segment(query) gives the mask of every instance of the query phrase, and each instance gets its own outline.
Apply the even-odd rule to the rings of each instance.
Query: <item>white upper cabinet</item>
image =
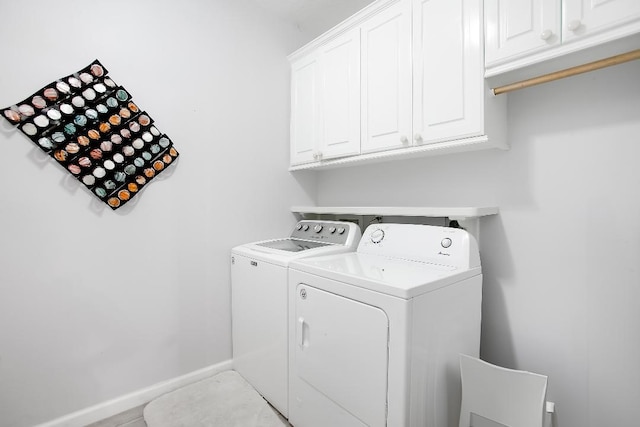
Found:
[[[563,41],[567,41],[587,35],[595,34],[601,31],[616,27],[640,19],[640,0],[564,0],[563,9],[563,20],[562,33]]]
[[[485,76],[489,77],[502,73],[544,62],[552,59],[566,67],[621,53],[637,47],[640,30],[640,0],[485,0],[485,63],[487,68]],[[553,71],[554,62],[547,62],[548,71]],[[568,55],[574,55],[575,61]],[[541,65],[539,70],[546,70]]]
[[[425,155],[493,148],[506,148],[506,99],[492,96],[484,79],[484,49],[482,0],[377,0],[333,29],[289,56],[292,66],[291,170],[342,166]]]
[[[474,0],[413,0],[413,138],[416,145],[429,144],[441,141],[482,135],[485,131],[484,126],[484,81],[482,73],[483,64],[482,37],[483,39],[481,2]]]
[[[488,66],[502,62],[507,58],[515,57],[541,51],[560,43],[561,27],[560,17],[561,7],[560,0],[485,0],[485,17],[486,21],[485,34],[485,61]]]
[[[367,153],[404,147],[411,145],[412,134],[411,37],[411,1],[402,0],[383,10],[361,24],[362,96],[362,128],[361,153]]]
[[[358,154],[360,149],[360,56],[359,52],[360,44],[359,31],[355,29],[334,39],[320,48],[291,62],[291,98],[292,102],[291,119],[291,164],[301,164],[343,156]]]

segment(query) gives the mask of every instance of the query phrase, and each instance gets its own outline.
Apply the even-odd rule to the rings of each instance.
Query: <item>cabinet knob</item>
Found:
[[[551,30],[547,29],[548,30],[544,30],[540,35],[540,38],[543,40],[548,40],[553,34],[553,32]]]
[[[405,145],[409,142],[407,137],[403,135],[400,138],[401,143]]]
[[[571,31],[575,31],[582,25],[580,20],[572,20],[568,25],[568,29]]]
[[[423,138],[422,138],[421,134],[417,133],[414,136],[414,141],[419,144],[422,143]]]

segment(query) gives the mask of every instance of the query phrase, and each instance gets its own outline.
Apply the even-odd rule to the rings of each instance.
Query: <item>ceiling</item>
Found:
[[[339,23],[367,5],[373,2],[373,0],[252,0],[263,8],[270,11],[284,19],[293,23],[303,32],[312,38],[321,34]]]

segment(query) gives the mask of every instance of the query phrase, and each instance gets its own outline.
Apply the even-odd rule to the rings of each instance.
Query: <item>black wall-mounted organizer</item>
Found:
[[[116,84],[108,75],[108,70],[96,60],[82,70],[52,82],[23,101],[2,110],[2,116],[14,125],[84,185],[97,197],[115,210],[127,203],[146,185],[176,159],[179,155],[169,137],[159,131],[148,114],[140,109],[126,89]]]

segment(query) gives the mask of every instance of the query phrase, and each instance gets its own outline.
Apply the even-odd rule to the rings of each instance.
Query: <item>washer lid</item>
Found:
[[[306,250],[322,247],[331,245],[329,243],[325,243],[295,239],[282,239],[278,240],[274,240],[256,244],[271,249],[283,250],[289,252],[300,252]]]
[[[330,255],[295,261],[290,264],[290,268],[341,282],[405,299],[411,298],[450,285],[467,278],[481,274],[481,268],[462,269],[451,266],[447,266],[416,261],[412,261],[355,252],[336,255]]]
[[[232,253],[253,257],[258,257],[264,261],[288,267],[289,262],[296,259],[346,252],[355,250],[360,240],[361,234],[360,228],[355,223],[336,221],[319,221],[305,220],[298,223],[289,237],[265,240],[245,244],[232,248]]]

